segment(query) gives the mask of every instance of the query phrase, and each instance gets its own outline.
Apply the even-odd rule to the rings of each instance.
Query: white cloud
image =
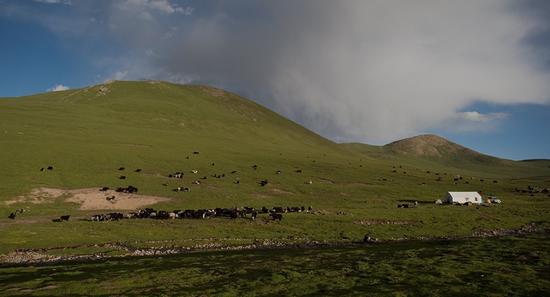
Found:
[[[191,7],[181,7],[175,4],[174,4],[167,0],[127,0],[122,3],[122,7],[128,9],[133,9],[137,8],[142,9],[148,9],[160,12],[165,14],[169,14],[178,13],[185,15],[191,15],[195,9]]]
[[[448,119],[442,125],[443,129],[456,132],[490,132],[496,130],[502,122],[508,118],[509,114],[500,112],[490,113],[481,113],[477,111],[466,111],[464,112],[458,112]]]
[[[155,53],[159,56],[149,60],[150,66],[166,71],[166,77],[177,75],[199,77],[200,81],[240,91],[329,138],[381,143],[438,127],[456,117],[456,113],[478,101],[500,104],[531,103],[550,103],[550,74],[536,63],[538,59],[524,41],[542,22],[518,12],[508,0],[427,1],[328,1],[313,1],[298,1],[299,5],[289,5],[288,1],[248,2],[237,10],[229,4],[220,4],[216,12],[189,25],[173,39],[156,43]]]
[[[46,90],[50,92],[65,91],[70,89],[69,87],[62,84],[57,84],[51,88],[50,88]]]
[[[508,116],[508,114],[499,112],[497,113],[485,113],[487,114],[480,113],[476,111],[467,111],[465,112],[461,112],[456,114],[458,118],[460,118],[464,120],[475,122],[488,122],[490,121],[506,119]]]
[[[123,79],[160,79],[211,84],[233,90],[250,97],[317,132],[332,139],[381,143],[444,126],[450,122],[482,125],[506,120],[494,115],[463,111],[477,101],[492,104],[550,103],[550,74],[540,55],[548,54],[548,47],[539,52],[527,44],[534,31],[549,27],[549,18],[538,18],[517,8],[524,4],[514,0],[433,0],[411,1],[389,0],[379,1],[349,0],[208,1],[200,18],[167,17],[185,13],[179,2],[164,0],[123,0],[114,2],[102,2],[101,17],[105,24],[78,26],[79,18],[73,18],[74,27],[54,16],[49,19],[49,28],[79,28],[73,36],[81,36],[92,30],[106,43],[123,45],[124,55],[95,58],[105,60],[102,69],[125,69]]]
[[[59,4],[70,5],[72,4],[71,0],[33,0],[34,2],[48,4]]]

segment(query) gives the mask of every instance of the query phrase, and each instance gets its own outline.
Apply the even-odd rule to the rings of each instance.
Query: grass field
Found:
[[[516,228],[533,221],[548,221],[550,217],[550,198],[545,194],[528,195],[515,192],[516,187],[524,189],[529,185],[541,188],[550,187],[550,169],[547,161],[516,162],[482,158],[461,159],[461,155],[428,158],[396,153],[386,148],[357,144],[336,144],[244,98],[210,87],[177,85],[161,82],[115,82],[81,89],[42,94],[21,98],[0,98],[0,255],[22,248],[50,248],[118,242],[134,247],[150,246],[156,243],[185,246],[208,242],[245,244],[265,239],[294,242],[318,241],[345,242],[361,240],[366,233],[381,239],[464,236],[483,229]],[[27,196],[34,189],[41,187],[69,189],[129,186],[138,186],[139,193],[171,198],[152,207],[169,210],[245,206],[313,206],[316,214],[289,214],[279,223],[262,219],[255,221],[241,219],[234,221],[224,219],[159,221],[153,220],[131,220],[99,223],[78,220],[106,210],[81,210],[79,204],[65,201],[65,197],[41,199],[39,204]],[[486,207],[437,206],[432,202],[452,190],[480,191],[496,195],[505,202],[501,205]],[[420,200],[419,208],[396,209],[399,200]],[[13,221],[6,218],[18,207],[28,210]],[[70,222],[52,223],[52,219],[65,214],[73,215]],[[186,172],[182,180],[169,179],[166,175],[176,171]],[[184,193],[171,191],[178,186],[190,187],[192,192]],[[203,176],[209,177],[198,186],[191,183]],[[269,184],[263,188],[257,183],[268,178]],[[223,173],[226,177],[218,179],[210,176]],[[456,174],[464,177],[457,182],[452,180]],[[51,165],[55,170],[39,170]]]
[[[240,252],[211,252],[172,256],[113,259],[88,263],[79,262],[27,267],[0,267],[0,289],[3,296],[166,296],[170,295],[187,296],[431,296],[547,296],[550,285],[550,237],[545,234],[516,237],[452,241],[388,243],[354,248],[290,250],[263,250]]]

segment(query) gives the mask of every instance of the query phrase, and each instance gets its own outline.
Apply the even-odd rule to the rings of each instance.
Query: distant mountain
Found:
[[[500,162],[505,160],[480,153],[450,141],[442,137],[431,134],[421,135],[396,141],[385,145],[384,148],[394,153],[418,157],[424,157],[444,159],[450,159],[483,161]]]

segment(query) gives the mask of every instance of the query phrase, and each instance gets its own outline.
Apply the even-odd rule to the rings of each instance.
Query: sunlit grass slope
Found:
[[[382,147],[354,144],[336,144],[249,100],[215,88],[157,82],[117,82],[85,88],[25,97],[0,99],[0,252],[22,247],[60,246],[81,243],[134,240],[138,245],[150,240],[239,238],[245,241],[260,238],[327,240],[360,239],[367,232],[380,237],[466,235],[479,228],[515,227],[530,221],[548,219],[549,205],[547,196],[519,196],[512,189],[529,185],[548,186],[549,167],[522,162],[479,162],[469,159],[462,163],[458,154],[451,161],[397,153]],[[37,187],[51,187],[69,189],[106,186],[113,187],[134,185],[144,194],[168,197],[173,200],[153,206],[170,210],[243,206],[312,206],[321,212],[317,215],[289,214],[281,223],[219,220],[201,221],[132,221],[101,223],[74,221],[64,224],[51,223],[51,218],[64,214],[82,217],[102,211],[82,211],[77,204],[59,199],[45,203],[20,202],[8,205],[4,203]],[[450,190],[479,190],[501,196],[505,202],[502,206],[481,209],[444,207],[427,204],[415,209],[396,209],[396,203],[403,199],[434,201]],[[404,225],[368,225],[360,222],[369,219],[411,220],[417,223]],[[17,207],[30,209],[14,221],[6,218]],[[182,180],[169,179],[166,175],[178,171],[186,172]],[[171,191],[178,186],[190,187],[192,192],[184,193]],[[459,173],[465,179],[455,184],[452,178]],[[266,178],[270,183],[262,188],[257,182]],[[206,177],[199,186],[191,182]],[[39,170],[52,165],[55,170]],[[128,179],[120,180],[119,175],[125,175]],[[436,172],[443,178],[438,182]],[[213,178],[214,174],[226,177]]]

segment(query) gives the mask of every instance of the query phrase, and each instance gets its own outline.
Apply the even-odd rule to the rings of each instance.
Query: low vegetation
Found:
[[[442,241],[430,242],[414,241],[370,245],[365,247],[317,249],[263,250],[240,252],[211,252],[159,257],[125,258],[83,263],[78,262],[27,267],[11,267],[0,268],[0,286],[3,296],[46,296],[59,295],[82,296],[92,294],[98,296],[136,296],[167,295],[190,296],[271,296],[275,295],[290,296],[439,296],[545,296],[550,286],[550,252],[548,235],[533,235],[526,237],[517,237],[482,239],[462,241]]]
[[[546,160],[518,162],[488,157],[433,136],[426,136],[382,147],[359,144],[340,144],[334,143],[246,99],[219,89],[202,86],[185,86],[159,82],[114,82],[81,89],[42,94],[21,98],[0,99],[0,253],[4,256],[22,249],[47,255],[82,254],[99,249],[108,254],[118,255],[125,252],[115,247],[125,246],[134,249],[158,246],[192,247],[210,245],[244,245],[267,241],[291,243],[349,243],[362,240],[366,235],[379,240],[467,237],[485,230],[518,228],[532,222],[548,222],[550,210],[550,197],[541,191],[550,187],[550,169]],[[114,211],[126,213],[147,207],[169,211],[192,209],[234,208],[245,206],[257,208],[312,206],[311,213],[291,213],[276,221],[261,213],[255,221],[248,218],[214,218],[202,220],[129,220],[94,222],[89,220],[93,215]],[[433,204],[448,191],[479,191],[503,200],[499,205],[465,207]],[[398,209],[397,205],[416,202],[416,207]],[[535,194],[521,191],[529,188],[542,190]],[[68,222],[59,218],[70,215]]]

